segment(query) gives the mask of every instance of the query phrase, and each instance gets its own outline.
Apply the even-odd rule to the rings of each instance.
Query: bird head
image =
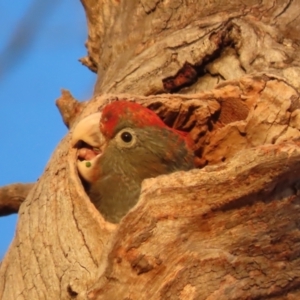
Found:
[[[89,196],[96,206],[109,221],[117,222],[137,202],[141,188],[141,184],[144,179],[181,170],[188,170],[194,168],[194,156],[187,134],[169,127],[151,110],[133,102],[123,101],[116,101],[105,106],[101,115],[92,115],[84,122],[78,124],[73,133],[73,145],[79,139],[89,146],[78,149],[78,156],[81,161],[78,164],[79,173],[90,185],[88,191]],[[88,129],[89,125],[94,128]]]
[[[190,148],[191,144],[185,132],[178,131],[169,127],[151,110],[137,103],[124,101],[120,101],[109,104],[103,109],[100,121],[100,130],[106,141],[103,150],[107,157],[110,156],[109,161],[113,161],[121,167],[123,165],[134,174],[138,173],[142,178],[152,177],[180,169],[189,169],[193,164],[193,155]]]

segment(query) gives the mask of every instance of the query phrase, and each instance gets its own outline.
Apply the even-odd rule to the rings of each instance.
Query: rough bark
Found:
[[[300,1],[294,1],[204,1],[131,1],[83,0],[89,24],[88,56],[81,61],[99,74],[93,99],[77,107],[78,103],[67,94],[58,101],[63,118],[71,130],[55,151],[43,174],[20,208],[16,236],[1,265],[0,274],[0,299],[298,299],[300,295],[299,251],[300,247],[299,217],[300,125],[299,41]],[[106,103],[118,99],[136,101],[156,111],[168,125],[189,132],[195,143],[195,151],[198,157],[199,169],[162,176],[144,181],[139,202],[117,226],[105,221],[86,196],[76,169],[76,149],[71,146],[72,131],[80,120],[102,108]]]
[[[18,183],[9,185],[0,188],[0,216],[5,216],[14,213],[18,212],[20,206],[27,196],[30,191],[34,185],[34,183],[23,184],[21,183]]]

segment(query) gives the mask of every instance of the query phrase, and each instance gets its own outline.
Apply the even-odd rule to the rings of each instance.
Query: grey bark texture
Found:
[[[57,148],[39,180],[30,191],[19,211],[19,219],[15,238],[0,267],[0,299],[148,299],[178,299],[182,300],[203,299],[300,299],[300,237],[299,224],[300,202],[300,99],[300,56],[300,1],[188,1],[180,0],[128,1],[82,0],[89,27],[87,44],[88,54],[81,62],[98,74],[94,97],[87,102],[79,103],[65,91],[57,103],[64,121],[71,130]],[[76,150],[71,144],[72,133],[77,123],[87,116],[102,109],[105,104],[120,99],[138,102],[152,109],[170,126],[189,132],[194,142],[199,168],[188,172],[179,172],[143,181],[139,203],[116,225],[106,222],[90,201],[84,190],[76,169]]]

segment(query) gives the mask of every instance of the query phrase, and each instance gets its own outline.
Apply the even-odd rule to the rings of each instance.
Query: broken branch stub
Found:
[[[21,183],[14,183],[16,184],[5,185],[7,186],[0,187],[0,217],[19,212],[18,211],[20,206],[26,198],[30,191],[33,187],[35,183],[29,183],[25,184]]]
[[[86,104],[87,103],[77,101],[71,94],[68,90],[62,90],[62,94],[61,97],[56,100],[56,105],[63,119],[64,124],[65,124],[68,129],[71,127],[78,117],[84,108]]]

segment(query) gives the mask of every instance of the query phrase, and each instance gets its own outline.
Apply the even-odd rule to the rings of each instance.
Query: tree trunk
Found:
[[[87,16],[89,31],[87,43],[88,55],[80,61],[98,74],[94,97],[89,102],[79,103],[65,91],[57,104],[70,131],[55,151],[43,174],[31,190],[19,211],[19,219],[15,238],[1,265],[0,274],[0,299],[181,299],[300,299],[300,233],[299,229],[300,199],[300,102],[299,98],[300,82],[300,1],[187,1],[134,0],[130,1],[82,0]],[[179,172],[143,181],[139,203],[117,224],[107,223],[86,195],[76,167],[76,149],[71,146],[72,132],[80,120],[102,108],[107,103],[118,99],[133,100],[152,109],[170,126],[189,132],[194,142],[199,168],[186,172]]]

